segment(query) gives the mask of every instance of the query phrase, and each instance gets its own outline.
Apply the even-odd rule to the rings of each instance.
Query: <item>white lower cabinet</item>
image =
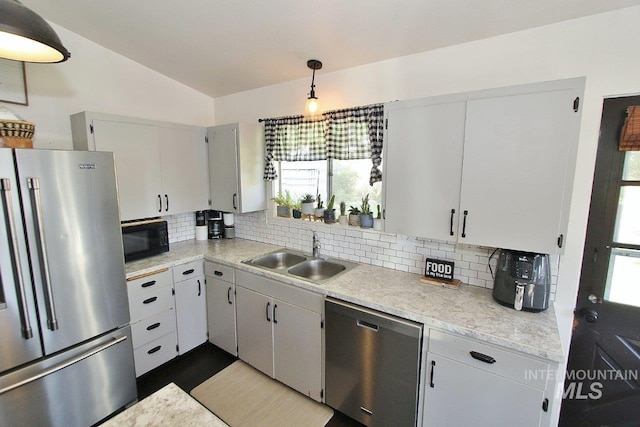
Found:
[[[191,350],[201,344],[207,341],[207,327],[206,288],[202,261],[197,261],[173,267],[174,288],[175,293],[176,320],[178,340],[179,354],[183,354]]]
[[[547,395],[546,388],[550,365],[546,362],[462,337],[431,329],[426,367],[426,380],[424,384],[424,396],[423,427],[431,426],[438,427],[470,425],[482,427],[535,426],[548,425],[551,395]]]
[[[174,307],[173,288],[173,279],[171,271],[167,269],[128,279],[127,283],[135,368],[137,377],[177,356],[176,320]]]
[[[236,271],[237,330],[238,348],[238,357],[268,375],[317,401],[321,401],[323,396],[322,343],[323,296],[276,281],[241,271]]]
[[[233,268],[209,261],[205,261],[205,273],[207,292],[206,290],[207,320],[209,341],[220,348],[237,357],[236,324],[236,294],[234,270]]]

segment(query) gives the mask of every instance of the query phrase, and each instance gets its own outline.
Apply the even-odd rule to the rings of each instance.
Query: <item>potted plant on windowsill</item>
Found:
[[[377,213],[376,218],[373,219],[373,226],[374,230],[381,231],[382,229],[383,222],[381,214],[381,206],[377,204]]]
[[[301,202],[299,201],[296,202],[294,202],[294,204],[292,208],[292,212],[293,218],[298,219],[302,218]]]
[[[313,195],[309,194],[305,194],[301,200],[302,210],[302,214],[305,215],[310,215],[314,213],[314,207],[315,199]]]
[[[371,214],[369,202],[369,193],[362,200],[361,210],[360,217],[360,224],[361,228],[373,228],[373,215]]]
[[[324,216],[324,212],[323,203],[321,199],[321,195],[319,194],[318,193],[317,200],[317,206],[315,210],[315,217],[318,218],[323,218]]]
[[[343,200],[340,204],[340,215],[338,219],[338,222],[342,225],[347,225],[348,223],[348,218],[346,214],[346,205],[344,201]]]
[[[360,224],[360,210],[358,207],[350,206],[348,224],[352,226],[359,226]]]
[[[324,212],[324,222],[328,224],[332,224],[336,222],[335,212],[334,205],[335,199],[335,195],[331,195],[328,205]]]
[[[277,204],[277,216],[282,217],[287,217],[287,218],[291,217],[291,208],[294,203],[292,198],[288,190],[285,190],[284,196],[280,191],[277,196],[271,199]]]

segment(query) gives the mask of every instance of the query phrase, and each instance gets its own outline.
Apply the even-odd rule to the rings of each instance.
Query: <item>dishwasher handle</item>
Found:
[[[379,328],[379,326],[375,324],[359,319],[357,319],[356,322],[357,326],[360,327],[364,328],[369,329],[375,332],[378,332]]]

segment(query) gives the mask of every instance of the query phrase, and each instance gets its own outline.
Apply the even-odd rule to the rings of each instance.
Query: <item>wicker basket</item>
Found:
[[[35,129],[35,124],[31,122],[14,120],[0,120],[0,137],[12,137],[17,138],[32,139]]]

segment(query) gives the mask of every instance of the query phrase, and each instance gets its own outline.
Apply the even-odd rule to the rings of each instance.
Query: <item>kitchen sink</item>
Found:
[[[271,271],[282,275],[310,281],[316,284],[323,284],[336,277],[356,267],[357,263],[334,259],[327,259],[319,258],[297,251],[286,249],[280,249],[271,253],[243,261],[243,263]]]
[[[311,280],[326,280],[347,269],[346,266],[342,264],[326,260],[318,259],[314,259],[303,262],[288,270],[288,273]]]
[[[250,261],[251,264],[256,265],[270,269],[285,269],[291,267],[308,259],[304,256],[284,251],[277,251],[257,258]]]

